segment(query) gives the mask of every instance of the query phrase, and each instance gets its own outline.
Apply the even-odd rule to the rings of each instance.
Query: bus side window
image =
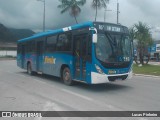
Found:
[[[30,52],[35,53],[35,41],[32,41],[30,45]]]
[[[45,52],[54,52],[56,50],[57,36],[49,36],[51,37],[47,37],[46,46],[45,50],[47,51]]]
[[[60,34],[58,38],[57,47],[57,51],[71,51],[71,43],[72,37],[70,33],[68,34]]]
[[[27,53],[31,53],[35,52],[35,41],[29,41],[27,42],[26,43],[26,51]]]
[[[30,47],[30,43],[28,42],[26,42],[25,47],[25,52],[28,53],[29,53]]]

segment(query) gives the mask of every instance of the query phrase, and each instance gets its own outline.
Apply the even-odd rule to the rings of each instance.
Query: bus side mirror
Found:
[[[97,34],[93,34],[93,43],[97,43]]]

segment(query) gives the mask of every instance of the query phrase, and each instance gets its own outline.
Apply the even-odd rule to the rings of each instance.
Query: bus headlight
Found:
[[[95,63],[95,67],[98,73],[103,74],[104,74],[103,70],[97,65]]]

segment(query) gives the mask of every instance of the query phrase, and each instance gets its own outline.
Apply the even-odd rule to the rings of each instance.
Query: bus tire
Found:
[[[33,75],[34,71],[33,73],[31,63],[28,63],[27,66],[27,72],[29,75]]]
[[[73,85],[73,81],[71,76],[70,69],[67,67],[65,67],[62,72],[62,79],[64,83],[65,84],[69,86]]]

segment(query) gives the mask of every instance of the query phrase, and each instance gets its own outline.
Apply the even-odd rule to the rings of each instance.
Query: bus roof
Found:
[[[93,22],[86,22],[84,23],[78,24],[71,26],[60,29],[47,31],[46,32],[42,32],[37,34],[35,34],[32,36],[19,40],[17,41],[20,42],[24,42],[29,41],[33,39],[41,37],[55,34],[60,33],[62,33],[66,31],[80,29],[78,28],[92,27],[93,26]]]
[[[23,42],[29,41],[33,39],[42,37],[45,36],[43,37],[56,34],[65,32],[66,31],[79,29],[80,28],[91,27],[95,26],[95,23],[102,24],[108,24],[117,26],[126,27],[124,26],[111,23],[99,22],[93,22],[89,21],[89,22],[82,23],[67,27],[60,29],[55,30],[51,30],[44,32],[40,32],[42,33],[35,34],[32,36],[19,40],[18,39],[18,43]]]

